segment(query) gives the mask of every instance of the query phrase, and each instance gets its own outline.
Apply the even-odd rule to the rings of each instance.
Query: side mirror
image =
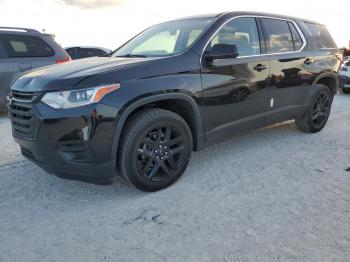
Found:
[[[212,48],[210,52],[205,55],[206,60],[211,62],[216,59],[225,59],[236,58],[239,56],[238,49],[236,44],[215,44]]]

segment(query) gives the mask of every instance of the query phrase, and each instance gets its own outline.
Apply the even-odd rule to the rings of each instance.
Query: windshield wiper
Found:
[[[126,57],[135,58],[133,57],[138,58],[146,58],[147,56],[146,55],[134,54],[128,54],[124,55],[116,56],[117,57]]]

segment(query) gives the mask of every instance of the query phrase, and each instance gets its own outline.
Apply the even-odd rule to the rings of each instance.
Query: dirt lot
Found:
[[[9,121],[4,117],[0,118],[0,261],[51,261],[224,261],[231,262],[316,261],[350,261],[350,173],[344,170],[350,166],[350,96],[341,94],[336,97],[329,123],[321,133],[309,135],[298,131],[291,122],[239,136],[228,142],[214,146],[193,155],[191,163],[184,176],[174,186],[157,193],[140,193],[120,180],[110,186],[99,186],[73,181],[62,180],[46,173],[23,158],[11,137]]]

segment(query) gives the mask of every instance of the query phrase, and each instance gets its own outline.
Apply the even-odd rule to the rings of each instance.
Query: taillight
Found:
[[[71,61],[73,60],[69,57],[71,56],[68,56],[68,58],[59,60],[56,60],[56,64],[59,64]]]

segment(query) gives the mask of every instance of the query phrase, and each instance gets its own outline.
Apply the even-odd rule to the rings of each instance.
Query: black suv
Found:
[[[184,172],[188,164],[193,150],[198,150],[209,144],[219,142],[240,132],[295,118],[298,129],[308,132],[319,132],[326,124],[338,83],[337,72],[342,56],[324,25],[307,20],[270,14],[243,12],[232,12],[215,15],[194,17],[162,23],[148,28],[115,51],[108,57],[93,58],[44,68],[30,72],[18,78],[13,85],[9,103],[9,111],[12,122],[13,135],[25,156],[47,171],[67,178],[82,179],[97,183],[110,183],[118,173],[138,189],[150,191],[162,189],[174,183]]]

